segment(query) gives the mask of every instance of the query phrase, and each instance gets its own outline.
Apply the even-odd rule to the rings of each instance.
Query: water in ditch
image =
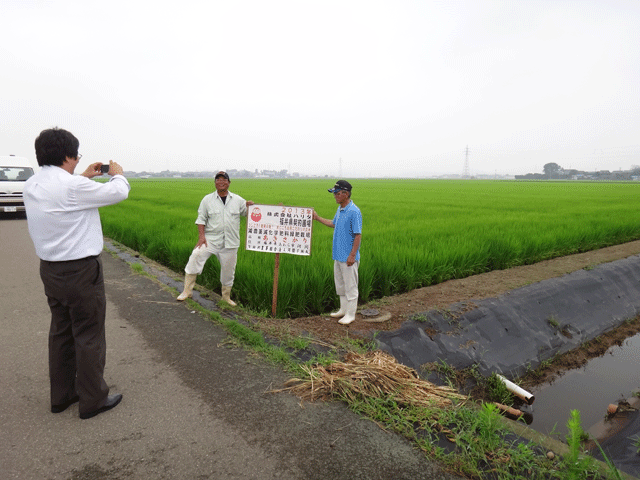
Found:
[[[612,346],[603,356],[592,359],[581,368],[567,372],[550,384],[542,385],[531,391],[535,396],[535,403],[527,409],[533,417],[530,428],[564,442],[571,410],[579,409],[583,428],[593,438],[597,438],[603,446],[611,446],[604,449],[619,469],[636,476],[640,476],[640,413],[637,409],[640,404],[640,334],[626,339],[621,346]],[[631,407],[627,409],[623,404],[615,415],[609,417],[607,408],[611,404],[617,405],[622,401],[628,402]]]

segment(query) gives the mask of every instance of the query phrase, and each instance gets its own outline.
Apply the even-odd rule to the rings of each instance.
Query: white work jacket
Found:
[[[222,248],[238,248],[240,244],[240,237],[239,233],[240,223],[240,216],[247,216],[246,200],[238,195],[228,192],[226,200],[224,204],[216,191],[203,198],[199,206],[196,224],[205,226],[205,237],[208,244],[214,247]]]

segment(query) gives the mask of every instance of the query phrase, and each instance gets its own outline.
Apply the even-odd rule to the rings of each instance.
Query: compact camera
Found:
[[[108,164],[103,164],[100,169],[102,173],[108,173],[110,168],[110,165]]]

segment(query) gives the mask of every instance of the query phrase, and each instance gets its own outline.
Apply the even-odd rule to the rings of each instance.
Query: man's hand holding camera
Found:
[[[110,159],[109,164],[104,164],[100,162],[96,162],[88,166],[88,167],[82,175],[88,178],[92,178],[97,176],[101,176],[105,173],[112,176],[117,175],[123,175],[123,168],[117,163],[111,160]]]

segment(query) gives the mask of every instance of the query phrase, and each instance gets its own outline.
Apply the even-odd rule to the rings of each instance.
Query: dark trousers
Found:
[[[49,336],[49,368],[52,405],[58,405],[66,402],[76,394],[79,396],[79,413],[90,412],[104,406],[109,390],[103,378],[106,356],[105,326],[106,302],[101,258],[97,256],[72,261],[52,262],[41,260],[40,273],[52,315]]]

